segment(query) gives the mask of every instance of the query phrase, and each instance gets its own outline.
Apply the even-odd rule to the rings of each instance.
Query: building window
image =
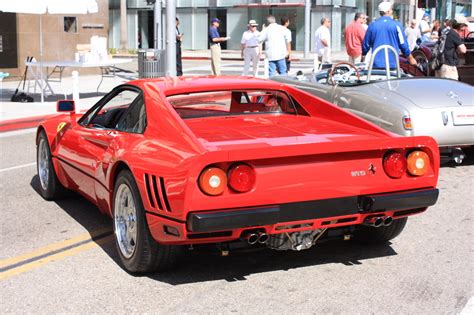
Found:
[[[76,17],[64,17],[64,32],[69,33],[77,33],[77,21]]]

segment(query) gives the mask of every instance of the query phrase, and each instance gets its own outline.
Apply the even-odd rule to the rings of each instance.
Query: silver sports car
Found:
[[[461,163],[465,155],[461,148],[474,145],[474,88],[467,84],[452,80],[432,78],[413,78],[396,71],[380,70],[359,68],[347,63],[343,62],[335,65],[329,70],[304,75],[300,72],[296,77],[288,76],[276,76],[274,80],[295,86],[312,94],[327,100],[385,129],[404,136],[428,135],[436,139],[440,148],[443,162],[452,159],[457,163]]]

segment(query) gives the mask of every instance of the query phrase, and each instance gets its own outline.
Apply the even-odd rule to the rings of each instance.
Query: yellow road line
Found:
[[[69,239],[40,248],[31,252],[14,257],[5,259],[0,261],[0,270],[5,270],[0,272],[0,280],[3,280],[15,275],[19,274],[41,266],[50,262],[60,260],[98,246],[99,245],[108,242],[113,239],[111,228],[103,228],[89,233],[85,233]]]
[[[39,256],[43,255],[48,253],[74,244],[83,241],[93,238],[101,234],[111,231],[110,228],[103,228],[90,233],[85,233],[77,236],[73,238],[56,243],[52,244],[46,246],[33,251],[29,253],[24,254],[14,257],[5,259],[0,261],[0,269],[20,262],[26,260]]]
[[[57,261],[72,256],[89,249],[97,247],[101,244],[107,243],[113,239],[113,235],[109,235],[94,242],[91,238],[89,242],[84,244],[43,258],[19,266],[15,268],[10,269],[4,272],[0,273],[0,281],[11,277],[28,271],[46,264],[53,261]],[[82,237],[82,235],[77,237],[77,238]]]

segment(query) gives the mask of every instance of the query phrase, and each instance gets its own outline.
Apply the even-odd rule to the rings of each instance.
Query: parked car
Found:
[[[337,105],[387,130],[403,136],[410,136],[427,135],[435,138],[440,148],[443,162],[453,160],[457,163],[461,163],[465,156],[462,148],[474,146],[474,88],[464,83],[452,80],[432,78],[414,78],[400,72],[400,78],[396,71],[391,72],[387,78],[386,70],[369,70],[363,67],[358,69],[353,65],[343,62],[333,66],[330,70],[296,76],[278,76],[273,79],[279,82],[291,85]]]
[[[424,43],[418,43],[412,53],[413,57],[417,60],[418,66],[413,66],[408,63],[405,57],[400,56],[400,66],[405,73],[415,76],[435,76],[435,72],[428,66],[432,59],[432,51],[436,42],[426,42]],[[457,67],[459,76],[459,81],[472,85],[474,85],[474,32],[470,32],[468,36],[464,40],[467,50],[466,55],[460,54],[459,58],[460,63]]]
[[[353,239],[381,244],[397,236],[403,229],[409,216],[421,213],[436,202],[438,195],[439,152],[435,140],[430,137],[399,137],[305,92],[271,81],[247,78],[217,77],[196,78],[151,79],[133,81],[115,88],[83,115],[75,113],[73,101],[58,101],[58,115],[41,123],[37,131],[37,165],[41,196],[48,200],[59,198],[65,189],[74,190],[96,204],[100,211],[112,217],[118,253],[125,268],[131,272],[148,272],[173,267],[183,245],[214,243],[227,250],[234,244],[267,246],[279,250],[302,250],[310,247],[319,240],[332,238]]]

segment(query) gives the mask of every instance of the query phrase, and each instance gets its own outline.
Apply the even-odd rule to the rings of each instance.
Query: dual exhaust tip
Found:
[[[391,216],[387,216],[385,217],[372,217],[368,219],[364,222],[364,225],[366,225],[378,228],[379,227],[384,226],[388,226],[393,222],[393,218]]]
[[[247,238],[248,244],[252,245],[257,243],[264,244],[268,241],[269,237],[268,234],[264,233],[252,233],[247,236]]]

